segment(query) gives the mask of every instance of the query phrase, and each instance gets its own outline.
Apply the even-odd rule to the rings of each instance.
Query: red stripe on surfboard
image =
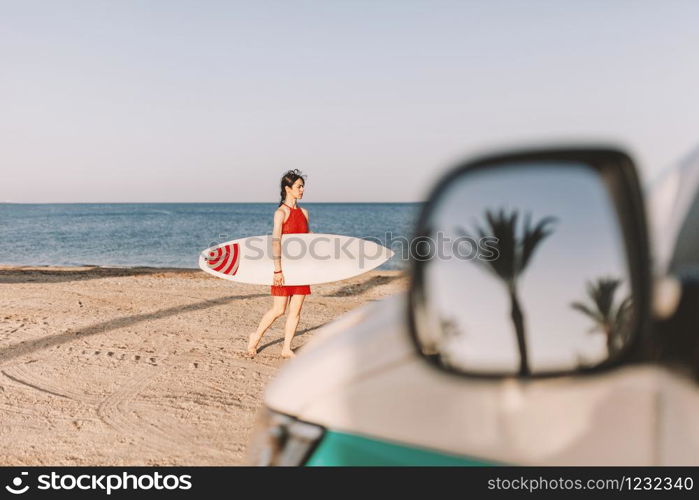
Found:
[[[240,260],[238,253],[236,256],[236,261],[234,267],[231,272],[230,275],[235,275],[239,267],[241,259]],[[238,250],[237,247],[236,250]]]
[[[236,251],[235,246],[234,244],[232,248],[229,247],[229,253],[230,253],[229,257],[226,261],[226,265],[224,269],[220,270],[222,274],[227,274],[230,269],[234,263],[235,255]]]
[[[230,254],[230,245],[225,245],[227,246],[221,248],[223,248],[223,258],[221,264],[212,269],[215,271],[220,272],[227,265]]]
[[[239,258],[238,260],[239,254],[239,245],[234,243],[233,248],[232,258],[230,264],[226,270],[222,271],[223,274],[231,275],[235,275],[238,268]]]
[[[210,252],[209,256],[207,258],[207,263],[208,267],[213,268],[220,264],[223,251],[220,247],[218,248],[217,248],[215,252]]]

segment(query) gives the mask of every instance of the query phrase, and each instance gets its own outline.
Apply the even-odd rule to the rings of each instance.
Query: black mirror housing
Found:
[[[489,237],[496,258],[484,251],[470,259],[446,259],[435,250],[427,258],[411,260],[411,281],[408,294],[408,320],[410,335],[420,355],[440,369],[474,377],[551,376],[598,372],[637,358],[649,325],[651,283],[648,239],[642,194],[636,169],[630,157],[620,150],[605,148],[564,148],[522,151],[483,157],[457,166],[436,183],[418,218],[414,238],[428,241],[441,231],[481,249]]]

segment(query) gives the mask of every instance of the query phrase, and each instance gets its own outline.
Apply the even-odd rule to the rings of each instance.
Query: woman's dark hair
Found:
[[[283,204],[286,197],[285,186],[291,188],[298,179],[302,179],[305,186],[305,175],[301,171],[297,169],[293,169],[286,172],[283,176],[281,180],[281,200],[279,206]]]

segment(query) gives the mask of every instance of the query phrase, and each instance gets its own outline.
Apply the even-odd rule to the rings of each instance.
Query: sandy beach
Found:
[[[198,270],[138,268],[127,269],[0,266],[0,465],[240,465],[244,460],[246,447],[265,386],[284,362],[280,357],[284,318],[280,318],[264,336],[257,359],[244,358],[247,337],[271,303],[268,287],[238,284],[214,278]],[[404,290],[408,279],[398,271],[373,271],[343,282],[312,286],[313,293],[306,300],[292,349],[299,351],[322,326],[357,306]]]

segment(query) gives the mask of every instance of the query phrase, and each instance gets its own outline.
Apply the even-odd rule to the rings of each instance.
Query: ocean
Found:
[[[141,266],[158,267],[197,268],[198,252],[214,244],[233,239],[271,233],[273,215],[277,203],[167,203],[124,204],[0,204],[0,265],[108,266],[129,267]],[[378,269],[402,269],[407,263],[405,252],[401,252],[400,238],[410,238],[421,203],[307,203],[299,205],[309,209],[311,232],[337,234],[365,238],[378,238],[384,245],[393,247],[397,255]]]

